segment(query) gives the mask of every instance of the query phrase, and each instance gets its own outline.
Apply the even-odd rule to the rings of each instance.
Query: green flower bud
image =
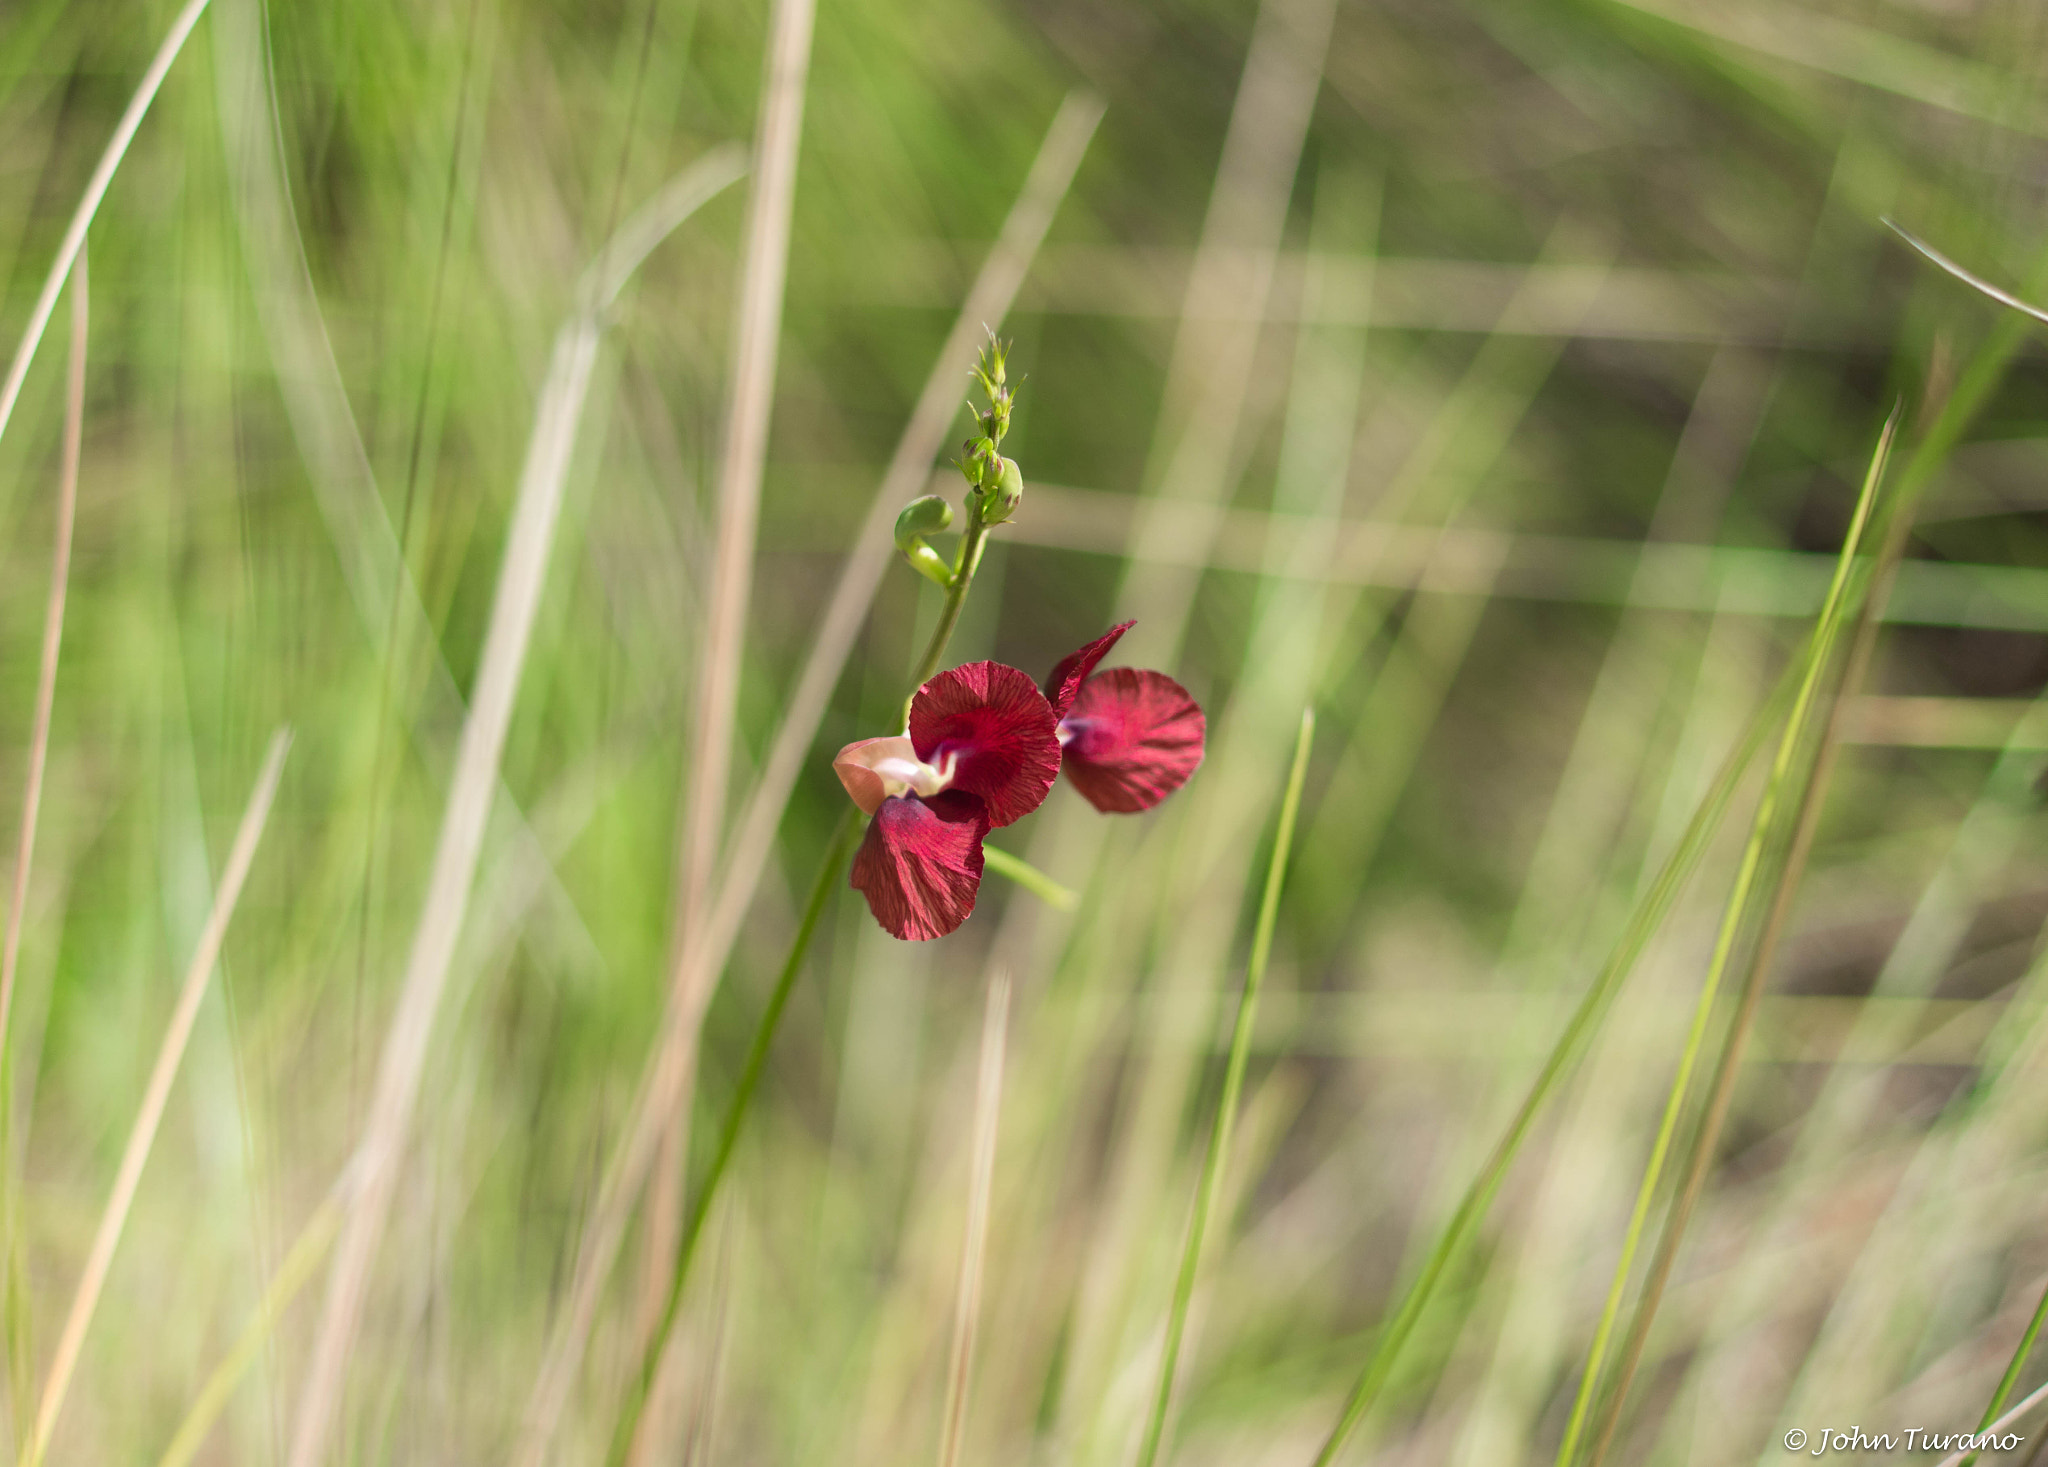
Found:
[[[899,513],[894,530],[895,544],[914,568],[943,587],[950,588],[953,578],[951,570],[944,560],[924,542],[924,536],[947,530],[953,523],[953,507],[941,496],[927,495],[912,501]]]
[[[1003,523],[1012,518],[1023,497],[1024,485],[1018,465],[1008,458],[998,458],[996,471],[990,476],[981,493],[978,509],[982,523],[990,525]]]
[[[953,524],[954,512],[949,502],[939,495],[927,495],[912,501],[901,511],[895,523],[895,544],[906,553],[925,536],[943,532]]]

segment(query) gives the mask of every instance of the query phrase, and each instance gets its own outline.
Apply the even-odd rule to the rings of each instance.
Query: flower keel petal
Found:
[[[890,796],[878,808],[852,866],[851,885],[862,892],[878,924],[898,939],[924,941],[953,932],[973,910],[983,869],[982,844],[990,825],[983,801],[972,795],[950,791],[926,800],[911,796]]]
[[[1057,718],[1064,718],[1070,710],[1081,686],[1101,660],[1135,622],[1127,620],[1115,626],[1103,635],[1064,658],[1055,666],[1044,687],[1044,695],[1052,706]]]
[[[951,772],[950,788],[980,796],[986,803],[990,824],[996,828],[1013,823],[1040,805],[1060,771],[1060,745],[1052,707],[1025,673],[1006,665],[984,661],[941,672],[919,689],[911,706],[908,733],[920,761]]]
[[[1179,683],[1157,671],[1118,668],[1085,680],[1061,729],[1066,733],[1063,772],[1089,802],[1105,813],[1133,813],[1149,809],[1184,784],[1204,759],[1205,718],[1199,706]]]

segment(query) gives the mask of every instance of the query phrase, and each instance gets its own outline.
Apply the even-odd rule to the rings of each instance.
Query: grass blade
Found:
[[[0,391],[0,435],[4,435],[36,351],[52,315],[63,284],[85,246],[87,233],[114,175],[172,65],[207,6],[209,0],[189,0],[175,20],[140,82],[91,176],[60,245]]]
[[[717,487],[717,523],[694,701],[695,715],[685,786],[669,1009],[701,1016],[696,989],[711,986],[702,965],[688,960],[706,916],[724,826],[763,475],[775,389],[798,159],[815,15],[815,0],[778,0],[773,9],[736,312],[730,394]],[[685,1172],[689,1107],[684,1103],[663,1109],[667,1132],[659,1154],[640,1290],[642,1313],[649,1316],[667,1288]]]
[[[1764,705],[1757,710],[1676,844],[1633,912],[1611,955],[1574,1011],[1523,1100],[1465,1193],[1379,1338],[1338,1419],[1315,1459],[1315,1467],[1329,1467],[1378,1397],[1439,1282],[1484,1214],[1538,1115],[1575,1066],[1619,990],[1701,860],[1750,763],[1790,701],[1796,684],[1789,669]]]
[[[295,1467],[315,1467],[326,1451],[376,1254],[379,1250],[424,1069],[428,1043],[470,899],[507,733],[542,590],[601,328],[602,310],[636,256],[606,248],[579,290],[579,307],[559,331],[541,391],[472,698],[397,1007],[391,1019],[368,1118],[351,1163],[359,1183],[338,1243],[315,1347],[309,1361],[288,1461]],[[730,182],[730,162],[720,156],[712,173]],[[693,195],[699,202],[716,189],[707,186]]]
[[[1980,1435],[1988,1430],[2003,1408],[2023,1369],[2044,1323],[2048,1318],[2048,1286],[2043,1291],[2028,1325],[2014,1351],[2007,1368],[1980,1419],[1976,1431]],[[1964,1467],[1977,1459],[1974,1455],[1965,1460]]]
[[[1204,1239],[1222,1189],[1223,1175],[1240,1100],[1260,991],[1270,953],[1279,900],[1292,843],[1314,729],[1313,709],[1304,709],[1281,804],[1275,840],[1263,890],[1225,1072],[1168,1317],[1156,1391],[1137,1460],[1138,1467],[1153,1467],[1159,1453],[1174,1388],[1180,1348],[1199,1270]]]
[[[46,1377],[24,1462],[30,1467],[41,1467],[141,1177],[227,929],[265,826],[292,738],[282,728],[272,738],[266,758],[241,821],[210,912],[188,969],[126,1146]]]
[[[11,1017],[40,810],[68,590],[83,432],[85,372],[89,319],[88,256],[81,250],[72,273],[71,336],[55,537],[14,869],[0,963],[0,1250],[4,1250],[6,1273],[0,1284],[5,1297],[5,1334],[11,1366],[8,1384],[13,1401],[26,1403],[31,1386],[28,1318],[15,1210],[20,1200],[15,1177]]]
[[[73,275],[70,351],[60,477],[50,586],[45,614],[36,695],[15,863],[0,964],[0,1051],[6,1044],[35,842],[67,598],[82,443],[86,353],[89,318],[88,260],[80,253]],[[6,1154],[8,1128],[0,1125],[0,1157]],[[0,1095],[0,1114],[5,1114],[5,1097]]]
[[[659,1377],[661,1361],[674,1330],[691,1262],[734,1152],[738,1136],[760,1082],[782,1016],[821,919],[863,827],[850,805],[833,835],[816,876],[800,924],[767,1005],[757,1025],[709,1165],[679,1235],[666,1282],[666,1296],[661,1313],[644,1346],[641,1364],[616,1424],[612,1460],[620,1461],[634,1439],[648,1395]]]
[[[337,1188],[310,1217],[265,1289],[254,1314],[230,1350],[205,1381],[159,1461],[158,1467],[189,1467],[238,1384],[258,1358],[273,1328],[302,1288],[311,1280],[339,1231],[344,1214],[344,1188]]]
[[[761,875],[798,774],[893,551],[891,529],[898,507],[925,482],[957,406],[957,389],[986,323],[996,325],[1006,314],[1102,115],[1100,103],[1070,95],[1054,122],[999,237],[956,320],[897,447],[820,625],[723,865],[726,873],[708,923],[685,957],[710,973],[720,972]],[[590,1209],[570,1286],[531,1394],[516,1460],[518,1467],[541,1467],[561,1418],[593,1328],[598,1302],[623,1240],[630,1210],[652,1165],[666,1120],[689,1081],[691,1028],[672,1015],[647,1068],[626,1136],[614,1153]],[[692,982],[688,991],[708,999],[709,983]]]
[[[1900,415],[1896,407],[1884,426],[1865,478],[1827,597],[1800,663],[1800,685],[1755,816],[1645,1172],[1556,1461],[1563,1467],[1574,1459],[1632,1267],[1705,1039],[1706,1030],[1739,937],[1748,924],[1770,850],[1781,835],[1788,808],[1800,824],[1819,782],[1812,762],[1800,770],[1800,759],[1812,746],[1813,721],[1840,632],[1852,608],[1851,582]],[[1736,1029],[1722,1054],[1706,1119],[1696,1137],[1680,1201],[1660,1242],[1658,1261],[1632,1327],[1616,1387],[1609,1396],[1590,1460],[1598,1464],[1608,1448],[1637,1358],[1661,1293],[1661,1278],[1689,1211],[1681,1199],[1699,1182],[1718,1127],[1716,1106],[1724,1109],[1744,1029]],[[1751,991],[1768,955],[1759,943],[1745,988],[1744,1009],[1753,1018],[1756,993]],[[1779,876],[1792,878],[1796,862],[1788,859]],[[1780,911],[1788,883],[1781,878],[1777,891]]]
[[[1966,269],[1905,229],[1894,220],[1887,218],[1881,221],[1909,246],[1939,268],[1994,301],[2019,312],[2038,322],[2048,324],[2048,312],[2025,301]]]
[[[955,1303],[952,1343],[938,1467],[958,1467],[974,1358],[1001,1105],[1011,983],[1006,971],[993,973],[986,1001],[973,1125],[969,1199]]]

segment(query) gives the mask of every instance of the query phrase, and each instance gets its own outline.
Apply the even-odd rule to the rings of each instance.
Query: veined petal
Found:
[[[1061,755],[1056,720],[1050,705],[1025,673],[1005,665],[985,660],[942,672],[920,687],[911,704],[908,733],[919,761],[949,773],[948,787],[978,795],[986,802],[990,824],[996,828],[1013,823],[1041,804],[1059,772]]]
[[[983,840],[991,826],[982,800],[961,792],[946,792],[927,800],[912,796],[893,796],[881,801],[852,865],[851,885],[862,892],[878,924],[898,939],[923,941],[953,932],[973,910],[983,869]]]
[[[1056,718],[1064,718],[1072,707],[1079,689],[1100,661],[1135,622],[1127,620],[1115,626],[1103,635],[1064,658],[1055,666],[1044,687],[1044,693],[1053,708]]]
[[[1129,814],[1150,808],[1184,784],[1204,759],[1205,719],[1202,710],[1179,683],[1157,671],[1118,668],[1086,679],[1060,729],[1066,736],[1063,773],[1099,811]]]
[[[911,793],[930,797],[948,786],[947,774],[920,761],[907,734],[866,739],[844,746],[834,760],[833,769],[852,799],[866,813],[873,816],[887,797]]]

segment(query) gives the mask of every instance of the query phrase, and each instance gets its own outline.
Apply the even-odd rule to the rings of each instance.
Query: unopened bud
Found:
[[[927,495],[911,501],[899,514],[895,523],[894,537],[898,548],[907,552],[925,536],[943,532],[952,526],[954,514],[951,504],[940,495]]]
[[[986,479],[980,500],[979,511],[983,523],[990,525],[1004,523],[1013,516],[1023,497],[1024,487],[1020,469],[1012,459],[1001,458],[996,461],[996,469]]]
[[[898,515],[894,530],[895,544],[914,568],[941,586],[950,588],[953,578],[951,569],[942,558],[925,543],[924,537],[947,530],[953,522],[953,508],[943,497],[928,494],[912,501]]]

